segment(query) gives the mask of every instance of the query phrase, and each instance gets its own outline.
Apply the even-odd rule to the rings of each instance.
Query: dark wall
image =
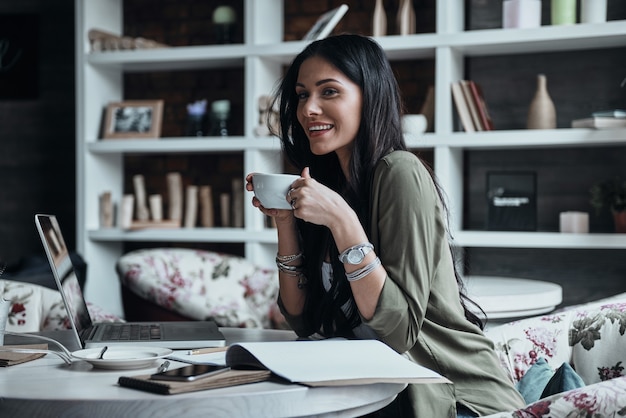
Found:
[[[0,14],[34,13],[39,16],[38,96],[34,99],[0,100],[0,188],[2,195],[0,206],[0,260],[15,260],[28,255],[42,253],[33,224],[33,214],[40,211],[57,213],[65,231],[69,247],[74,248],[75,232],[74,75],[73,0],[13,0],[0,2]],[[570,120],[598,107],[624,107],[626,96],[617,86],[626,72],[626,55],[623,47],[610,50],[473,58],[466,62],[467,76],[482,83],[497,129],[523,129],[528,104],[535,87],[535,75],[542,71],[548,74],[548,88],[556,105],[559,128],[567,127]],[[626,146],[614,149],[596,149],[473,151],[466,153],[466,228],[483,229],[485,219],[484,186],[486,170],[505,168],[537,170],[539,178],[539,229],[554,231],[558,228],[556,214],[563,209],[588,210],[587,189],[594,178],[623,171]],[[534,250],[471,248],[467,250],[468,272],[475,274],[495,274],[550,280],[563,284],[566,304],[626,291],[626,258],[623,250]],[[135,74],[127,76],[128,98],[164,98],[166,102],[164,118],[164,136],[178,136],[184,132],[184,105],[209,95],[231,95],[235,112],[243,106],[243,74],[227,70],[177,73]],[[211,12],[222,0],[125,0],[125,34],[150,38],[173,45],[194,45],[212,42]],[[285,0],[285,40],[301,39],[321,13],[346,2],[350,9],[335,31],[370,34],[374,0]],[[408,112],[419,112],[428,87],[434,80],[434,63],[431,59],[393,62]],[[126,177],[141,173],[147,174],[148,187],[159,187],[164,171],[184,168],[202,156],[156,156],[146,159],[128,156]],[[498,28],[501,24],[501,0],[466,0],[467,29]],[[218,174],[189,169],[186,181],[213,181],[216,177],[238,176],[242,170],[242,159],[229,154],[209,164],[220,169]],[[419,32],[434,32],[435,0],[414,0]],[[609,0],[609,19],[626,19],[626,1]],[[398,0],[387,0],[388,33],[394,33]],[[609,219],[592,215],[591,230],[607,232],[611,227]],[[549,21],[549,2],[544,2],[544,25]],[[242,1],[234,1],[236,9],[241,10]],[[241,26],[235,36],[243,39]],[[244,119],[239,114],[236,124]]]
[[[11,45],[16,47],[31,34],[35,33],[36,59],[25,69],[20,69],[22,77],[16,77],[0,69],[0,262],[4,261],[14,265],[30,255],[43,256],[43,251],[34,224],[34,214],[38,212],[56,213],[63,227],[68,248],[75,249],[75,168],[74,5],[72,0],[5,0],[0,3],[0,19],[21,19],[24,15],[35,16],[33,20],[19,29],[16,36],[11,35]],[[2,97],[8,87],[27,82],[31,87],[20,87],[19,91],[35,90],[27,97]],[[0,25],[0,39],[6,39],[7,25]]]

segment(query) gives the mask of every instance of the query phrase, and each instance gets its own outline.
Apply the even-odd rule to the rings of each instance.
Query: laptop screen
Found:
[[[80,336],[82,331],[91,327],[92,323],[82,292],[63,237],[56,217],[52,215],[43,215],[39,214],[35,216],[36,224],[56,282],[65,304],[68,311],[68,317],[72,324],[66,324],[76,330]]]

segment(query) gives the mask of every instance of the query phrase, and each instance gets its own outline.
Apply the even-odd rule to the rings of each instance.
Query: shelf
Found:
[[[385,50],[390,60],[434,59],[437,48],[449,47],[462,53],[466,56],[483,56],[534,53],[619,47],[626,46],[626,21],[613,21],[599,24],[585,24],[554,26],[549,25],[538,28],[524,29],[493,29],[441,34],[421,34],[402,36],[397,35],[374,38]],[[124,51],[93,52],[87,55],[87,63],[96,66],[110,67],[127,72],[205,69],[243,67],[246,57],[255,56],[284,64],[288,64],[307,44],[306,40],[272,44],[254,45],[241,44],[177,47]]]
[[[223,45],[176,47],[119,51],[93,52],[87,55],[87,63],[95,66],[108,67],[126,72],[159,71],[174,70],[178,71],[199,69],[240,68],[244,66],[245,57],[253,53],[254,47],[246,45],[230,45]]]
[[[128,231],[117,228],[89,230],[87,235],[91,241],[108,242],[132,241],[137,242],[206,242],[229,243],[244,243],[248,242],[267,243],[277,243],[276,231],[272,229],[268,229],[260,231],[253,231],[241,228],[201,228],[159,229],[148,229],[133,231]]]
[[[500,130],[470,133],[458,132],[447,135],[425,135],[419,138],[410,138],[407,142],[412,147],[423,147],[427,146],[438,147],[446,147],[468,149],[498,149],[576,147],[613,146],[626,146],[626,129],[557,129],[553,130]]]
[[[517,232],[473,231],[459,231],[454,234],[453,245],[463,247],[508,248],[582,249],[626,249],[626,234],[601,234],[597,233],[581,234],[550,232]]]
[[[430,132],[420,136],[406,135],[406,141],[409,148],[426,148],[445,147],[467,149],[503,149],[526,148],[586,147],[601,146],[626,146],[626,129],[557,129],[555,130],[533,130],[495,131],[471,133],[459,132],[448,135],[437,135]],[[280,141],[275,137],[251,138],[238,137],[220,138],[206,138],[172,137],[153,140],[101,140],[89,142],[87,146],[90,153],[98,154],[137,153],[145,154],[156,153],[175,153],[198,152],[216,153],[225,152],[238,152],[249,150],[281,151]]]
[[[199,152],[213,153],[230,152],[242,152],[246,150],[262,150],[275,151],[279,152],[281,148],[279,139],[272,137],[268,137],[248,139],[241,137],[233,137],[225,139],[219,138],[204,138],[200,139],[187,137],[173,138],[165,138],[149,140],[102,140],[88,143],[87,147],[90,152],[96,154],[139,153],[143,154],[158,153],[176,153]]]
[[[123,314],[119,295],[112,294],[107,281],[123,249],[123,242],[200,243],[236,243],[245,245],[245,257],[261,265],[273,265],[277,241],[276,230],[263,228],[266,220],[251,204],[244,207],[244,228],[151,229],[132,231],[117,229],[97,229],[100,193],[107,189],[118,201],[125,191],[124,173],[125,155],[214,154],[237,154],[243,165],[243,172],[261,171],[278,172],[284,164],[280,141],[274,137],[257,138],[251,135],[258,122],[258,98],[274,85],[293,58],[305,48],[309,41],[279,42],[286,35],[281,17],[285,14],[284,0],[243,0],[245,44],[185,46],[125,51],[88,52],[87,31],[95,26],[121,34],[124,18],[123,0],[99,1],[77,0],[76,50],[77,54],[77,249],[94,267],[87,298],[117,314]],[[459,30],[465,19],[463,8],[444,9],[438,1],[437,11],[451,16],[438,16],[438,32],[403,36],[393,35],[375,38],[391,61],[434,60],[435,125],[437,132],[405,137],[409,149],[431,151],[435,172],[450,201],[450,207],[459,209],[459,215],[452,211],[451,224],[454,231],[463,225],[461,214],[465,194],[464,173],[464,151],[626,146],[626,129],[603,130],[581,129],[529,130],[501,130],[473,133],[455,132],[455,114],[449,86],[451,82],[463,77],[466,59],[471,57],[550,53],[626,47],[626,20],[605,23],[550,26],[527,29],[491,29],[464,31]],[[244,135],[228,137],[168,137],[149,140],[137,139],[99,140],[96,136],[100,130],[102,108],[108,102],[125,99],[124,73],[172,71],[191,71],[200,69],[236,69],[243,72],[242,129]],[[592,249],[626,249],[626,234],[562,234],[555,232],[504,232],[459,230],[454,245],[470,247]],[[580,63],[587,68],[593,69],[593,63]],[[273,18],[271,28],[265,23]]]
[[[593,24],[560,25],[555,26],[549,25],[537,28],[521,29],[496,29],[468,31],[458,34],[442,35],[440,46],[449,46],[461,52],[467,56],[485,56],[551,52],[605,48],[624,47],[626,43],[626,21],[622,20]]]

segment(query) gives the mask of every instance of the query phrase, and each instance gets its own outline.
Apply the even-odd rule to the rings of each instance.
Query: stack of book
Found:
[[[572,123],[572,128],[594,128],[598,129],[615,128],[626,128],[626,110],[612,110],[608,111],[593,112],[591,117],[573,120]]]
[[[476,132],[494,130],[494,125],[489,113],[481,88],[476,82],[469,80],[460,80],[452,84],[452,93],[456,108],[463,127],[466,132]]]

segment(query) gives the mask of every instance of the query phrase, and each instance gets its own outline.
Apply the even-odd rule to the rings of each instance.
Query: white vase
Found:
[[[527,122],[527,129],[556,129],[556,112],[554,104],[547,90],[547,77],[543,74],[539,74],[537,77],[537,89],[529,107]]]
[[[373,34],[374,37],[385,36],[387,33],[387,18],[383,3],[383,0],[376,0],[373,16],[372,24]]]
[[[503,5],[503,28],[526,28],[541,27],[541,0],[504,0]]]
[[[412,0],[400,0],[400,4],[398,9],[397,20],[397,24],[400,35],[404,35],[413,34],[416,32],[416,24],[415,9],[414,11]]]
[[[581,16],[581,23],[594,23],[605,22],[607,18],[607,0],[581,0],[580,10]]]

